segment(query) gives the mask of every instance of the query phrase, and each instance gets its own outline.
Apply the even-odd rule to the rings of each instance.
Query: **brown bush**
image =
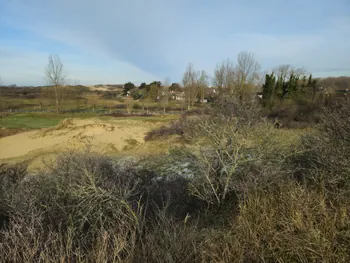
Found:
[[[206,236],[202,250],[204,262],[348,262],[350,258],[350,249],[349,242],[350,234],[350,204],[348,200],[334,204],[325,202],[324,194],[306,189],[293,182],[287,182],[262,191],[250,192],[250,196],[241,202],[239,215],[232,222],[231,227],[213,232]]]
[[[324,110],[319,128],[292,146],[285,145],[283,133],[259,117],[248,119],[250,109],[236,109],[227,114],[219,110],[206,115],[184,117],[180,120],[182,136],[190,142],[186,147],[171,149],[168,154],[136,163],[121,159],[117,160],[90,152],[66,154],[58,158],[57,163],[43,172],[27,175],[25,170],[3,166],[0,170],[0,193],[1,213],[6,216],[5,225],[0,232],[0,262],[7,262],[339,262],[350,262],[350,173],[349,108],[343,106]],[[172,131],[166,130],[155,138],[169,135]]]
[[[302,137],[302,143],[303,149],[301,153],[295,156],[293,160],[296,164],[299,175],[304,183],[321,188],[324,188],[334,195],[340,196],[342,195],[349,196],[350,192],[350,179],[349,175],[350,159],[349,160],[350,152],[350,122],[349,118],[350,110],[346,103],[333,108],[324,108],[322,114],[322,123],[320,124],[318,132]]]

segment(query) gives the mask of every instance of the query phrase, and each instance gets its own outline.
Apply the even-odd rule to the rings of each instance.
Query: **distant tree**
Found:
[[[223,93],[227,92],[231,95],[233,94],[235,78],[235,71],[234,66],[231,60],[227,59],[227,60],[222,62],[222,63],[217,65],[214,71],[214,75],[213,84],[215,86],[219,89],[219,93],[223,96]]]
[[[144,82],[140,84],[139,89],[141,89],[141,90],[145,88],[146,88],[147,84]]]
[[[159,83],[154,83],[150,85],[150,90],[148,94],[149,102],[156,102],[158,94],[158,91],[160,87],[158,84]]]
[[[306,70],[303,67],[299,68],[293,68],[292,66],[291,70],[291,74],[292,74],[299,79],[300,79],[305,75],[307,74]]]
[[[300,93],[299,78],[297,75],[295,75],[292,73],[289,78],[288,85],[288,97],[296,99],[300,98],[299,97]]]
[[[172,83],[170,87],[169,86],[169,91],[172,92],[178,92],[182,91],[182,88],[180,84],[178,83]]]
[[[129,82],[124,84],[123,92],[123,96],[126,96],[127,95],[129,91],[135,88],[135,85],[133,83]]]
[[[135,89],[130,90],[130,96],[135,100],[140,100],[138,99],[142,98],[142,94],[139,89],[133,88]]]
[[[236,87],[236,91],[237,95],[241,101],[243,99],[244,89],[247,87],[252,85],[256,81],[259,79],[260,64],[257,62],[253,53],[243,51],[245,52],[240,52],[237,57],[237,65],[235,71],[237,84]]]
[[[185,90],[187,106],[187,108],[189,111],[192,105],[193,107],[195,100],[198,90],[197,89],[197,82],[198,72],[196,72],[192,63],[191,63],[188,65],[183,77],[183,83]]]
[[[314,101],[316,98],[317,86],[317,82],[316,80],[312,78],[312,74],[310,74],[306,85],[306,88],[311,91],[312,95],[312,100]]]
[[[219,89],[220,92],[224,92],[223,91],[225,85],[226,75],[226,68],[224,62],[222,63],[217,65],[214,71],[214,75],[213,84],[215,86]]]
[[[169,88],[170,82],[169,78],[166,78],[164,81],[164,83],[161,89],[161,95],[160,100],[161,106],[163,109],[164,115],[165,113],[169,103]]]
[[[65,83],[66,77],[64,71],[63,63],[61,61],[59,56],[51,54],[48,59],[48,63],[45,72],[46,82],[47,80],[48,85],[53,87],[54,91],[55,98],[56,104],[56,113],[59,113],[60,109],[59,100],[59,89],[62,88]]]
[[[276,82],[276,78],[273,73],[269,74],[266,74],[264,86],[263,84],[263,105],[266,107],[272,107],[274,102],[275,92]]]
[[[287,64],[282,64],[278,66],[273,70],[273,71],[276,76],[284,82],[288,79],[291,73],[292,68],[291,65]]]
[[[208,80],[209,78],[207,73],[203,70],[198,74],[199,76],[198,82],[197,84],[199,89],[200,95],[200,102],[203,103],[204,103],[205,93],[206,88],[208,88]]]
[[[151,85],[156,85],[157,87],[161,87],[162,85],[161,81],[154,81],[149,84]]]
[[[312,87],[312,74],[310,74],[308,80],[307,85],[306,86],[310,88]]]
[[[305,90],[308,86],[307,84],[307,80],[305,74],[303,77],[302,75],[301,82],[301,89]]]

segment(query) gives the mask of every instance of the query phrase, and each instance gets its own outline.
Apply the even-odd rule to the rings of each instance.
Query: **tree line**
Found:
[[[148,84],[143,82],[138,86],[130,82],[124,84],[122,94],[126,101],[127,105],[137,101],[152,103],[158,102],[165,112],[170,100],[175,100],[188,110],[192,108],[198,103],[202,103],[214,101],[223,102],[225,97],[233,97],[241,101],[254,95],[261,92],[261,98],[264,106],[272,108],[276,102],[286,99],[297,100],[301,98],[306,97],[312,101],[316,100],[317,89],[319,80],[314,79],[311,74],[307,74],[305,69],[301,68],[295,68],[290,65],[281,65],[264,74],[261,71],[261,66],[252,52],[243,51],[237,55],[236,64],[231,59],[227,59],[216,65],[212,78],[205,70],[197,70],[192,63],[189,63],[183,75],[182,83],[171,83],[167,77],[164,81],[154,81]],[[52,87],[53,95],[55,99],[56,112],[59,112],[60,106],[59,91],[64,85],[66,81],[66,77],[63,64],[59,56],[51,54],[48,59],[45,75],[48,85]]]

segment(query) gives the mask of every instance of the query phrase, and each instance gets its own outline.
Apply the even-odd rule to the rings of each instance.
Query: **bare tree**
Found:
[[[208,86],[208,81],[209,77],[206,71],[202,70],[199,74],[198,72],[199,77],[198,80],[198,86],[200,94],[200,102],[204,104],[205,90]]]
[[[286,80],[290,75],[291,69],[292,69],[291,65],[287,64],[283,64],[278,66],[272,71],[276,74],[276,76],[281,79],[283,80],[281,81],[286,81]]]
[[[293,75],[299,78],[300,78],[305,75],[307,74],[307,70],[303,67],[299,67],[301,68],[293,68],[292,71]]]
[[[56,103],[56,111],[58,114],[60,110],[59,99],[59,89],[64,85],[66,78],[64,71],[63,63],[61,61],[59,56],[55,54],[55,55],[51,54],[48,59],[48,63],[46,68],[45,75],[47,83],[54,88],[55,99]]]
[[[217,65],[214,71],[214,74],[213,85],[217,87],[218,87],[221,91],[224,87],[226,75],[226,71],[225,64],[223,63]]]
[[[240,99],[241,100],[242,100],[244,89],[248,86],[252,85],[255,81],[259,79],[260,64],[256,61],[254,54],[250,52],[243,51],[238,54],[237,59],[236,73],[237,87],[237,92]]]
[[[168,106],[169,100],[169,92],[170,80],[167,76],[167,78],[165,78],[162,89],[161,96],[161,103],[164,113],[165,114],[167,106]]]
[[[284,64],[277,66],[273,71],[279,79],[280,77],[282,81],[286,81],[292,75],[296,77],[300,78],[305,75],[306,75],[307,71],[303,68],[296,68],[288,64]]]
[[[183,83],[185,90],[186,95],[187,109],[190,110],[191,106],[194,105],[196,95],[198,94],[197,88],[197,84],[198,72],[196,72],[192,63],[190,63],[187,68],[185,73],[184,74],[183,79]]]
[[[223,91],[228,91],[230,95],[232,95],[234,87],[235,73],[234,65],[230,59],[227,59],[227,60],[218,65],[217,66],[214,72],[214,79],[213,84],[218,87],[221,93],[225,92]]]

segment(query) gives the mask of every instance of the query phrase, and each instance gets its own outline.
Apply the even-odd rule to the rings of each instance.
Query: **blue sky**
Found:
[[[0,0],[0,74],[3,84],[32,85],[44,84],[44,71],[49,53],[59,54],[64,64],[69,81],[79,80],[81,84],[140,82],[145,81],[162,80],[168,77],[172,82],[180,81],[188,63],[192,62],[197,70],[205,70],[211,75],[217,63],[227,58],[234,60],[240,51],[253,51],[263,70],[268,70],[280,64],[289,64],[299,67],[304,67],[316,76],[331,76],[350,75],[350,0],[296,0],[292,1],[272,0],[236,0],[97,0]]]

